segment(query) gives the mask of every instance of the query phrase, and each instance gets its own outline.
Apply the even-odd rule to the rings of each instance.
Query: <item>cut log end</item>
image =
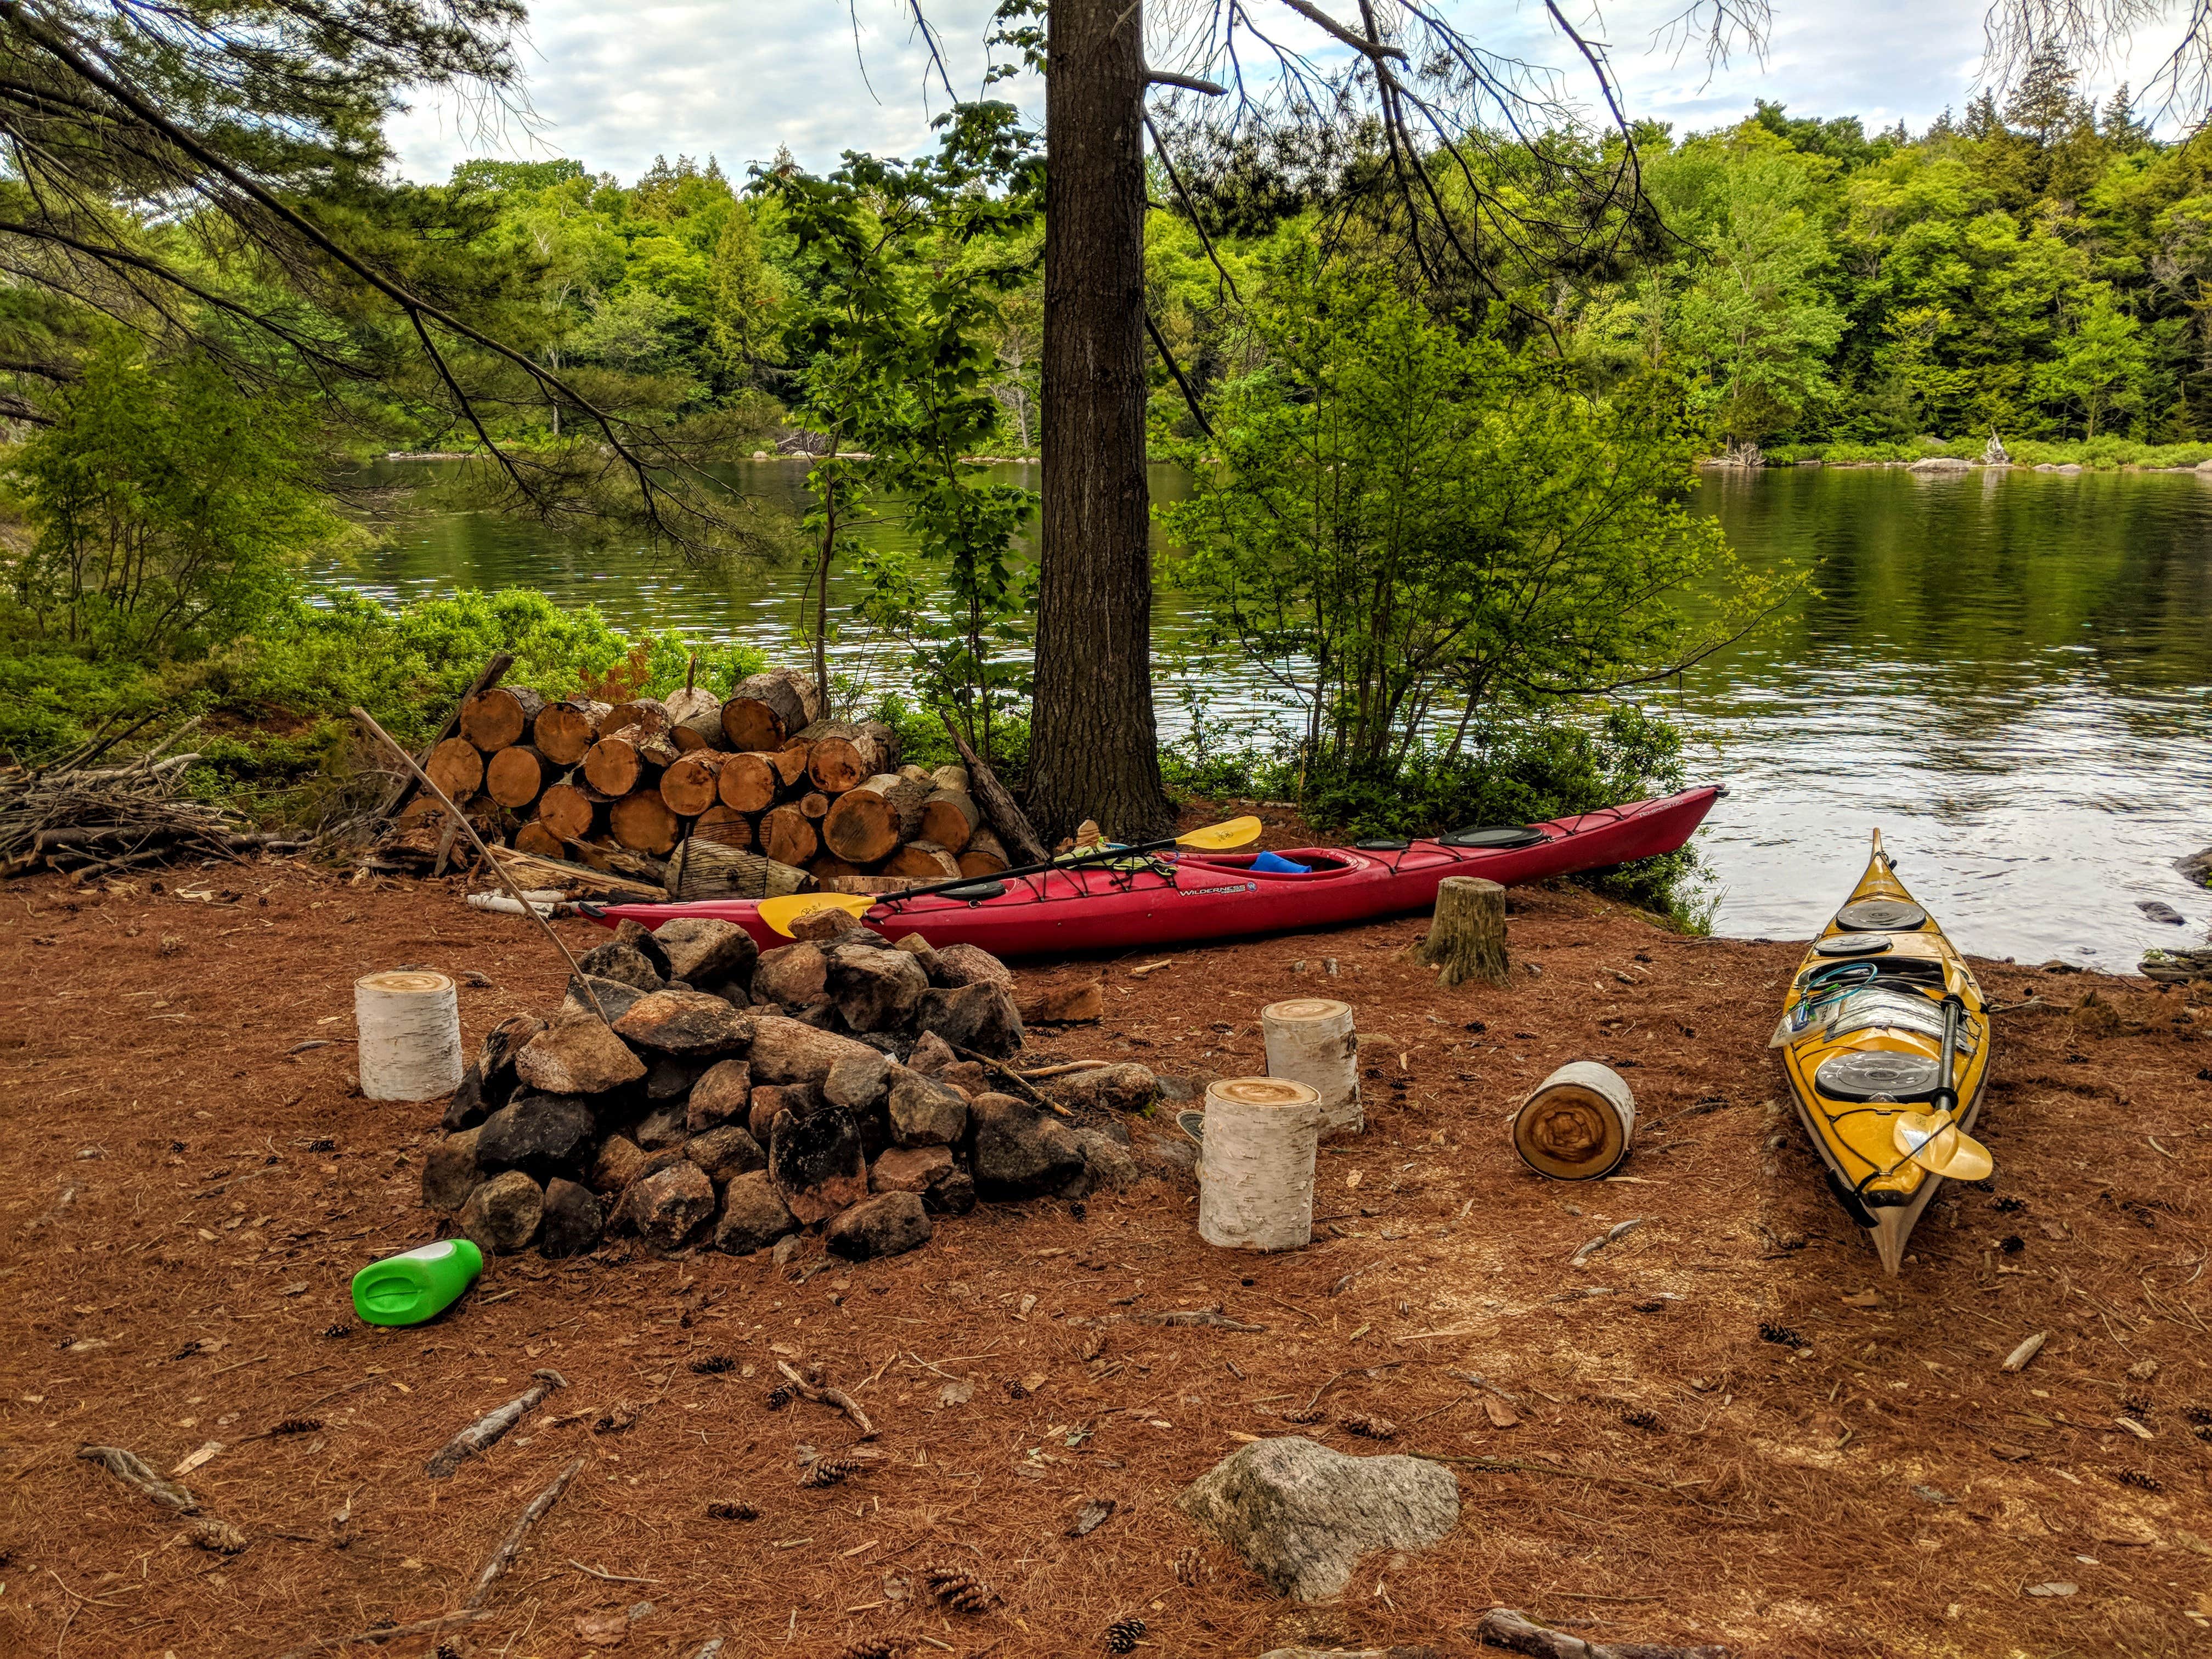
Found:
[[[663,855],[675,847],[680,826],[677,815],[671,811],[656,790],[641,789],[615,800],[609,808],[609,828],[618,845],[633,851]]]
[[[465,701],[459,720],[459,734],[479,750],[488,753],[522,742],[546,704],[541,695],[523,688],[502,685],[491,687]]]

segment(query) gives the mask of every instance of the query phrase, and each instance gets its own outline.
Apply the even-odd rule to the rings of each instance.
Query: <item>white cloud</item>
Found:
[[[658,155],[716,155],[733,176],[786,145],[807,166],[827,167],[846,149],[912,155],[931,146],[927,116],[945,104],[902,0],[812,0],[811,4],[664,3],[612,11],[601,0],[539,0],[524,63],[535,125],[510,121],[489,135],[465,106],[428,96],[390,129],[407,177],[437,180],[468,155],[574,156],[593,169],[634,179]],[[1982,0],[1869,0],[1844,6],[1778,0],[1774,33],[1764,62],[1743,54],[1711,72],[1695,49],[1676,55],[1659,35],[1679,0],[1638,0],[1606,8],[1589,33],[1608,40],[1632,115],[1671,121],[1680,133],[1723,125],[1748,112],[1759,96],[1784,103],[1796,115],[1860,115],[1870,131],[1903,118],[1915,131],[1971,97],[1982,36]],[[1489,48],[1569,70],[1568,88],[1587,101],[1595,92],[1538,5],[1444,0],[1444,9]],[[974,96],[981,82],[992,0],[924,0],[962,94]],[[2166,43],[2147,36],[2128,62],[2089,76],[2090,89],[2102,94],[2132,69],[2139,87],[2154,72]],[[1152,0],[1156,42],[1174,0]],[[1302,22],[1283,33],[1304,46],[1322,39]],[[1015,86],[1033,115],[1040,112],[1035,87]]]

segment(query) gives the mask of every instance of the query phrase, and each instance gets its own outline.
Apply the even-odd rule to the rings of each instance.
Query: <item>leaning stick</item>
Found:
[[[554,1389],[568,1386],[558,1372],[545,1368],[533,1372],[534,1382],[523,1394],[463,1429],[426,1464],[426,1474],[434,1479],[450,1476],[465,1459],[480,1454],[501,1439]]]
[[[1496,1607],[1483,1613],[1476,1630],[1481,1642],[1541,1659],[1730,1659],[1731,1650],[1722,1645],[1680,1646],[1638,1643],[1598,1644],[1537,1625],[1515,1610]]]
[[[829,1406],[840,1410],[849,1418],[859,1430],[862,1439],[872,1439],[878,1432],[863,1410],[849,1395],[839,1389],[822,1387],[810,1382],[787,1362],[778,1361],[778,1368],[795,1394],[811,1402]]]
[[[476,848],[486,866],[490,867],[515,901],[538,923],[568,964],[576,984],[604,1024],[612,1024],[573,953],[526,898],[457,806],[415,760],[363,708],[354,707],[349,712],[412,772],[422,787],[429,791]]]
[[[388,1626],[343,1636],[320,1638],[286,1651],[276,1659],[307,1659],[308,1656],[341,1647],[366,1643],[382,1644],[396,1638],[437,1633],[458,1626],[482,1622],[494,1616],[479,1611],[447,1614],[402,1626]]]
[[[1060,1117],[1072,1120],[1073,1115],[1067,1109],[1046,1097],[1019,1073],[984,1054],[948,1042],[947,1046],[962,1057],[978,1063],[987,1070],[1005,1078],[1033,1103],[1043,1106]]]
[[[583,1469],[586,1458],[579,1455],[526,1507],[498,1547],[483,1565],[462,1607],[468,1612],[478,1609],[488,1597],[498,1579],[511,1567],[532,1526],[550,1510],[574,1476]]]

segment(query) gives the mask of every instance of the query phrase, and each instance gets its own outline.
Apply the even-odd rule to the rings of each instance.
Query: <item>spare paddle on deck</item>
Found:
[[[1970,1181],[1985,1179],[1994,1170],[1994,1160],[1985,1146],[1964,1133],[1956,1122],[1957,1095],[1954,1084],[1958,1027],[1964,1006],[1956,995],[1947,995],[1943,1002],[1944,1015],[1940,1081],[1930,1103],[1934,1111],[1900,1113],[1893,1127],[1893,1145],[1911,1161],[1940,1177]]]
[[[989,877],[966,877],[874,896],[822,892],[781,896],[761,901],[757,913],[763,921],[778,933],[790,937],[792,924],[808,915],[838,908],[859,919],[878,905],[981,885],[985,880],[996,881],[1141,855],[1174,847],[1216,851],[1243,846],[1257,837],[1265,828],[1259,817],[1249,816],[1195,830],[1179,836],[1127,847],[1104,848],[1076,857],[1035,863],[993,872]]]

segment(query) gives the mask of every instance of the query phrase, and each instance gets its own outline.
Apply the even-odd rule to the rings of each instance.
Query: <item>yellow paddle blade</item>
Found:
[[[789,938],[793,923],[809,915],[839,908],[855,917],[861,917],[878,902],[872,897],[823,891],[773,896],[761,901],[757,912],[762,920],[775,931]]]
[[[1898,1151],[1933,1174],[1946,1178],[1969,1181],[1986,1179],[1994,1169],[1994,1159],[1985,1146],[1962,1131],[1948,1112],[1929,1113],[1902,1113],[1893,1126],[1893,1144]]]
[[[1191,831],[1176,837],[1176,845],[1202,850],[1224,850],[1245,845],[1259,837],[1265,826],[1257,817],[1247,816]]]

